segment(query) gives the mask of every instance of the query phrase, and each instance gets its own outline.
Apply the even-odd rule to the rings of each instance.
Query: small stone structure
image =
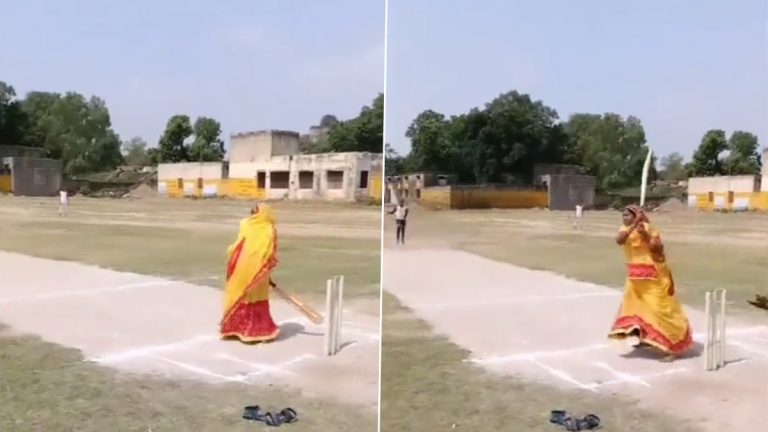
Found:
[[[61,161],[45,157],[47,152],[44,148],[13,146],[0,146],[0,191],[23,196],[53,196],[57,194],[62,184],[62,177],[63,165]]]

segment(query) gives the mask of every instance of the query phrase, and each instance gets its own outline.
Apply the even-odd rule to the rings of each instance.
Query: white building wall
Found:
[[[368,171],[369,185],[375,169],[380,169],[382,159],[380,154],[362,153],[329,153],[325,154],[280,156],[274,156],[268,161],[240,162],[231,162],[229,168],[229,178],[256,178],[258,172],[265,172],[267,197],[273,199],[315,199],[346,200],[351,201],[368,194],[368,188],[360,188],[360,171]],[[272,179],[271,173],[277,171],[289,171],[289,177],[288,188],[275,188]],[[343,171],[343,182],[341,189],[329,189],[328,178],[328,171]],[[300,181],[300,172],[311,172],[313,177],[312,188],[302,188]]]
[[[220,162],[188,162],[184,163],[171,163],[158,165],[158,180],[194,179],[201,178],[207,180],[216,180],[224,178],[224,163]]]
[[[730,191],[738,193],[753,192],[757,190],[757,176],[716,176],[714,177],[699,177],[689,178],[688,183],[688,194],[693,195],[711,192],[716,193],[724,193]]]

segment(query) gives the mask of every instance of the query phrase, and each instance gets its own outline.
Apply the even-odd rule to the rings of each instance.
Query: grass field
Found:
[[[602,417],[609,431],[650,430],[661,432],[692,430],[692,426],[681,424],[667,414],[643,412],[630,400],[615,396],[593,396],[578,392],[567,392],[510,378],[502,378],[463,361],[469,353],[444,338],[435,335],[427,325],[391,296],[385,294],[382,348],[382,431],[419,431],[431,424],[439,425],[441,429],[555,431],[547,420],[551,409],[567,409],[577,413],[594,412]],[[569,214],[534,210],[518,211],[471,211],[431,212],[414,208],[408,220],[408,248],[446,248],[463,250],[503,262],[558,273],[573,278],[619,288],[623,285],[623,255],[613,241],[620,219],[618,212],[586,213],[585,231],[575,234],[570,224]],[[732,302],[729,313],[764,323],[768,320],[765,312],[750,307],[745,300],[765,291],[768,272],[765,233],[768,228],[768,217],[761,215],[728,215],[681,212],[651,215],[653,224],[661,230],[681,298],[689,305],[702,306],[705,290],[726,286]],[[385,220],[385,244],[392,246],[394,236],[392,220]],[[385,287],[388,270],[385,247],[383,276]]]
[[[376,413],[337,403],[304,398],[292,390],[165,380],[133,375],[82,362],[79,352],[42,341],[31,335],[18,335],[8,328],[0,339],[0,378],[4,391],[0,401],[0,430],[155,431],[193,430],[197,431],[252,430],[254,426],[239,419],[243,405],[258,403],[273,408],[296,407],[301,419],[291,430],[316,431],[376,430]],[[68,217],[58,218],[55,200],[0,197],[0,249],[46,258],[77,261],[108,268],[179,279],[220,288],[220,283],[211,278],[223,274],[226,247],[235,237],[238,221],[247,214],[248,203],[223,201],[73,199]],[[273,206],[277,215],[280,240],[280,265],[274,279],[288,289],[310,299],[319,299],[324,293],[326,279],[336,274],[346,275],[348,306],[366,313],[379,313],[380,212],[378,208],[346,205],[277,203]]]

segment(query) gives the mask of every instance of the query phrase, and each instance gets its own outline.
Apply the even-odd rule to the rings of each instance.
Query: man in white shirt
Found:
[[[580,202],[576,205],[575,210],[575,218],[573,223],[574,229],[579,230],[579,232],[582,228],[583,210],[583,206]]]
[[[65,189],[60,189],[59,194],[59,216],[66,216],[68,205],[68,193]]]
[[[406,221],[408,214],[408,209],[406,205],[401,200],[394,209],[389,213],[395,215],[396,225],[396,243],[405,244],[405,239],[404,241],[405,235]]]

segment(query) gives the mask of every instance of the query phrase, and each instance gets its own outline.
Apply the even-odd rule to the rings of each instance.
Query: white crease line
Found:
[[[270,365],[258,363],[253,363],[248,361],[226,353],[220,353],[217,357],[227,360],[245,365],[257,370],[252,373],[268,373],[273,372],[285,374],[295,376],[297,373],[283,369],[284,366],[278,365]]]
[[[582,389],[587,390],[594,392],[597,392],[596,388],[591,387],[588,385],[580,382],[569,375],[563,371],[549,366],[537,361],[535,358],[529,358],[528,360],[532,363],[548,372],[552,375],[576,386]]]
[[[685,368],[677,368],[657,373],[638,376],[632,378],[644,380],[652,379],[674,374],[686,372],[689,370]],[[629,381],[625,379],[617,379],[613,380],[598,382],[594,382],[586,385],[593,388],[598,388],[602,386],[608,385],[621,384]]]
[[[86,360],[87,361],[103,363],[118,362],[123,361],[137,357],[149,356],[155,353],[164,351],[171,350],[185,346],[219,339],[219,337],[212,335],[203,335],[177,342],[161,345],[147,346],[111,354],[91,358]]]
[[[244,376],[225,376],[200,367],[170,359],[165,357],[154,355],[149,355],[148,357],[165,362],[185,370],[214,378],[228,382],[244,382],[247,378]]]
[[[522,297],[504,300],[486,301],[472,301],[457,303],[429,303],[415,304],[409,307],[416,309],[437,309],[456,308],[480,306],[503,306],[513,304],[527,303],[541,301],[563,300],[594,297],[621,296],[619,292],[608,291],[602,292],[595,292],[557,295],[551,296],[536,296]]]
[[[507,355],[486,357],[482,358],[472,358],[464,360],[466,362],[481,364],[487,364],[502,363],[514,361],[525,360],[529,358],[536,358],[559,357],[588,352],[601,350],[609,347],[611,344],[604,343],[600,343],[582,347],[558,350],[544,351],[525,352]],[[743,328],[727,329],[726,335],[745,335],[762,332],[768,330],[767,326],[744,327]],[[726,344],[749,349],[742,346],[744,344],[726,339]],[[693,337],[695,340],[700,342],[705,337],[705,333],[695,333]],[[768,355],[768,353],[757,351],[758,354]]]
[[[31,296],[21,297],[12,297],[0,298],[0,304],[18,302],[40,300],[55,298],[80,296],[84,296],[107,292],[120,291],[135,288],[170,285],[179,283],[183,281],[164,280],[157,281],[134,283],[115,286],[81,290],[63,291],[39,294]]]
[[[360,336],[368,338],[377,342],[380,338],[380,334],[356,330],[366,328],[361,326],[349,325],[356,323],[349,322],[345,322],[341,330],[342,335],[347,334],[355,336]],[[280,324],[289,323],[297,323],[316,330],[325,330],[326,326],[323,324],[318,325],[313,323],[304,317],[297,317],[280,322]],[[354,327],[351,329],[345,328],[345,326]]]
[[[745,343],[729,341],[726,338],[726,344],[735,346],[745,351],[755,354],[757,354],[763,357],[768,358],[768,351],[760,350],[752,346]]]
[[[616,370],[607,364],[603,362],[594,362],[593,364],[598,367],[603,369],[611,373],[620,379],[627,382],[636,383],[647,387],[651,387],[651,384],[638,377],[625,373]]]
[[[550,357],[559,357],[574,354],[600,350],[608,347],[608,344],[596,344],[583,347],[568,349],[549,351],[539,351],[502,356],[498,356],[482,358],[473,358],[465,360],[467,362],[482,364],[502,363],[519,360],[526,360]]]

